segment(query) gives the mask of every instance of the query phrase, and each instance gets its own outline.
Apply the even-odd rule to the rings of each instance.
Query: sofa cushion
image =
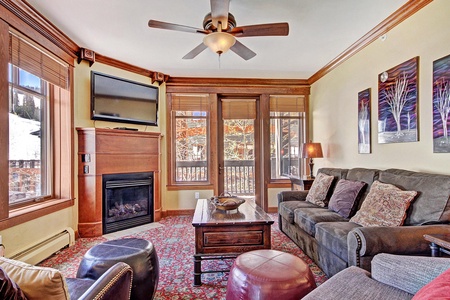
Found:
[[[25,300],[27,299],[20,288],[14,281],[10,279],[6,272],[0,267],[0,299],[21,300]]]
[[[446,299],[450,299],[450,268],[441,274],[433,280],[420,289],[415,295],[412,299],[415,300],[425,300]]]
[[[411,206],[404,224],[407,225],[419,225],[437,223],[446,223],[450,222],[450,176],[417,172],[395,169],[391,169],[380,172],[380,181],[393,184],[402,189],[407,190],[415,190],[420,192],[417,198]]]
[[[334,177],[330,175],[327,175],[323,173],[319,173],[313,183],[310,189],[306,198],[306,201],[310,202],[317,205],[321,207],[325,207],[327,204],[327,197],[328,191],[334,179]]]
[[[346,262],[348,259],[348,255],[347,236],[350,231],[355,228],[361,226],[357,224],[349,222],[324,222],[316,224],[315,229],[316,233],[315,236],[317,241],[319,245],[328,249],[337,256]]]
[[[349,221],[362,225],[360,226],[401,226],[406,218],[406,212],[411,202],[418,193],[415,191],[404,191],[393,185],[375,181],[372,185],[370,191],[360,209]]]
[[[2,257],[0,257],[0,267],[2,267],[11,279],[17,283],[25,295],[30,300],[45,300],[49,299],[56,300],[69,300],[69,294],[66,282],[61,273],[56,269],[45,267],[39,267],[27,264],[23,262]]]
[[[294,222],[303,230],[311,236],[315,237],[315,227],[317,223],[324,222],[344,222],[349,220],[344,218],[335,212],[331,211],[326,208],[316,207],[318,208],[299,208],[294,211]]]
[[[359,199],[364,189],[367,185],[367,183],[359,181],[352,181],[344,179],[338,180],[338,182],[331,197],[328,208],[336,212],[344,218],[348,218],[353,215],[356,211]]]
[[[290,223],[294,225],[294,210],[298,208],[312,208],[316,207],[317,208],[318,206],[309,202],[305,201],[288,201],[286,202],[282,202],[279,204],[278,211],[279,214]]]

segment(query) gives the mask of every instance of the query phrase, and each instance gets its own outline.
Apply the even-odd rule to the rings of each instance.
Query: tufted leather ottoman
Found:
[[[144,239],[132,238],[120,239],[108,241],[97,245],[88,250],[81,262],[78,270],[77,277],[80,276],[84,278],[97,278],[117,262],[124,262],[131,266],[133,270],[133,276],[131,292],[131,299],[138,300],[144,300],[153,299],[158,284],[159,276],[159,264],[157,254],[152,243]]]
[[[286,300],[293,299],[297,300],[302,298],[316,287],[315,281],[312,273],[307,264],[302,260],[294,255],[275,250],[256,250],[241,254],[236,259],[230,271],[227,286],[226,300],[242,300],[247,299],[256,300],[281,299]]]

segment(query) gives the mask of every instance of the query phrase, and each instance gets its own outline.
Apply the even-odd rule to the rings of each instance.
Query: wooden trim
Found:
[[[261,125],[260,129],[261,135],[261,139],[259,144],[259,148],[261,148],[260,165],[261,169],[260,176],[261,185],[260,183],[260,192],[262,199],[262,205],[261,206],[266,212],[268,208],[268,183],[270,180],[271,175],[270,156],[270,95],[266,94],[262,94],[260,98],[260,118],[259,120]]]
[[[237,94],[243,94],[247,95],[252,94],[258,95],[262,94],[293,95],[291,94],[306,95],[310,94],[310,87],[306,80],[286,79],[271,79],[239,78],[199,78],[171,77],[166,84],[166,93],[207,93],[232,94],[234,97]]]
[[[287,188],[291,189],[291,184],[290,182],[282,181],[280,180],[279,182],[275,181],[273,181],[267,184],[267,187],[270,188]]]
[[[9,139],[8,130],[5,130],[4,128],[8,128],[9,124],[8,112],[9,108],[9,95],[8,78],[7,74],[9,59],[9,48],[4,46],[9,44],[9,26],[7,23],[0,19],[0,67],[3,72],[0,77],[0,128],[3,128],[0,132],[0,152],[2,155],[0,158],[0,178],[7,180],[9,176],[9,163],[8,159],[9,147]],[[8,218],[9,204],[9,187],[6,183],[0,185],[0,204],[0,220]]]
[[[221,87],[226,86],[272,86],[276,87],[283,86],[309,86],[308,80],[304,79],[270,79],[248,78],[207,78],[197,77],[193,78],[187,77],[170,77],[167,82],[167,86],[191,86],[195,85],[206,86],[210,87],[217,86]]]
[[[194,209],[185,209],[181,210],[168,210],[162,211],[162,217],[174,216],[187,215],[194,215]]]
[[[79,49],[78,45],[75,43],[47,19],[24,0],[23,1],[15,0],[0,0],[0,4],[9,12],[2,13],[2,18],[15,28],[22,31],[23,28],[16,18],[23,22],[45,38],[50,41],[60,49],[72,57],[72,61],[68,61],[73,66],[73,58],[77,57]],[[53,52],[54,52],[54,49],[48,49]],[[66,62],[68,58],[63,58]]]
[[[391,15],[362,37],[348,48],[342,53],[310,77],[307,81],[310,85],[314,83],[361,50],[381,36],[402,22],[433,1],[434,0],[410,0]]]
[[[196,182],[195,184],[178,184],[166,185],[167,190],[170,191],[189,190],[214,190],[215,187],[216,186],[210,183],[204,185],[200,185]]]
[[[243,95],[241,94],[250,95],[270,94],[285,95],[308,95],[310,92],[310,86],[253,86],[249,85],[233,86],[198,86],[192,85],[194,86],[166,86],[166,93],[206,93],[229,94],[233,94],[234,97],[236,94]]]
[[[269,213],[278,213],[278,207],[269,207],[267,211]]]
[[[160,84],[165,81],[169,80],[169,75],[163,74],[159,72],[152,71],[136,66],[127,63],[113,58],[102,55],[98,53],[95,53],[95,62],[98,62],[127,71],[137,74],[145,76],[150,78],[153,84],[156,80]]]
[[[53,199],[51,200],[27,206],[12,210],[11,209],[9,218],[0,221],[0,231],[38,218],[58,211],[63,209],[68,208],[74,205],[74,199],[61,199],[57,200]]]

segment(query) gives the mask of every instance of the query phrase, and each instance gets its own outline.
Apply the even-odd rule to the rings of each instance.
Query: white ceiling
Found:
[[[230,0],[230,11],[236,18],[237,26],[281,22],[288,22],[290,27],[289,36],[279,37],[255,37],[239,38],[239,41],[258,54],[247,62],[231,51],[222,55],[219,65],[218,56],[207,49],[191,60],[182,60],[183,56],[203,41],[203,35],[190,33],[149,28],[147,22],[151,19],[201,28],[204,16],[211,11],[209,0],[68,0],[26,0],[36,9],[81,47],[87,48],[106,56],[150,70],[164,73],[176,77],[217,77],[250,78],[306,79],[319,70],[408,1],[405,0]]]

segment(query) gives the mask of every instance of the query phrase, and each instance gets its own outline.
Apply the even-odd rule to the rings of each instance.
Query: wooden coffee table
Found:
[[[442,252],[448,255],[450,255],[450,234],[425,234],[424,236],[425,240],[429,241],[430,243],[431,252],[431,256],[436,257],[441,256]]]
[[[253,250],[271,248],[271,226],[274,222],[267,213],[266,213],[251,200],[247,200],[236,210],[226,211],[218,210],[208,199],[199,199],[195,211],[192,224],[195,228],[194,280],[194,286],[201,286],[201,274],[208,273],[225,272],[230,270],[210,270],[204,271],[201,266],[202,260],[235,258],[241,253]]]

